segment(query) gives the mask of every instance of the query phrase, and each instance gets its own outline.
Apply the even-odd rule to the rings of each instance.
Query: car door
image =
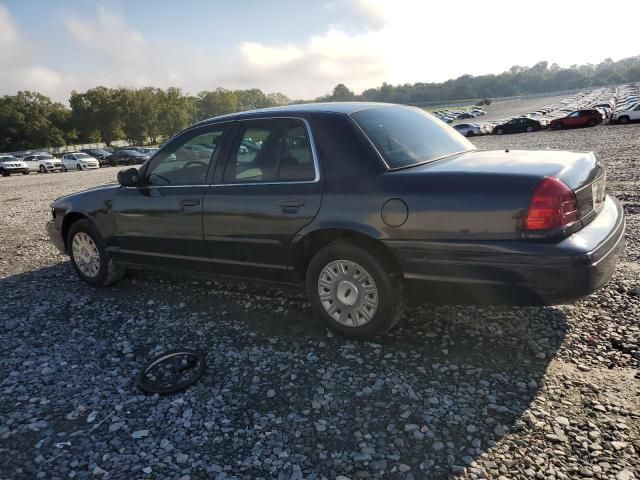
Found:
[[[227,124],[217,124],[189,129],[171,141],[149,162],[141,169],[138,187],[122,187],[115,196],[113,202],[116,244],[114,253],[121,261],[163,267],[191,270],[206,270],[207,256],[203,244],[202,216],[203,196],[210,182],[211,169],[219,154],[216,146],[222,139],[227,129]],[[208,145],[198,157],[183,155],[184,146],[193,144]]]
[[[32,155],[30,155],[25,157],[24,156],[23,160],[27,165],[30,171],[38,171],[39,166],[36,157]]]
[[[630,113],[630,119],[633,120],[640,120],[640,104],[638,104]]]
[[[307,120],[300,118],[266,118],[239,121],[236,125],[234,136],[227,153],[225,167],[216,169],[214,183],[208,190],[204,198],[203,221],[205,247],[216,272],[229,275],[287,282],[294,277],[289,255],[290,242],[298,231],[313,220],[320,207],[323,185],[311,129]]]

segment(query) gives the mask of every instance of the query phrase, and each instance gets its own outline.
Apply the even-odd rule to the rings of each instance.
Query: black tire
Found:
[[[528,126],[527,128],[526,126],[526,132],[529,133],[533,132],[534,130],[532,126]]]
[[[78,171],[82,171],[82,168],[80,164],[78,163],[76,167],[76,168]]]
[[[630,120],[628,116],[623,116],[618,119],[618,123],[623,125],[629,123]]]
[[[323,321],[328,327],[342,335],[354,338],[367,338],[383,334],[391,330],[397,324],[401,317],[404,304],[403,299],[402,284],[397,277],[398,273],[392,271],[382,262],[378,258],[367,251],[352,244],[344,242],[335,242],[319,250],[312,259],[307,269],[306,276],[306,292],[315,316]],[[339,322],[327,313],[321,302],[318,290],[318,284],[321,273],[325,267],[335,260],[346,260],[357,263],[365,270],[373,280],[377,289],[378,297],[378,306],[370,321],[360,326],[347,326]]]
[[[473,137],[475,135],[473,131],[472,132],[471,130],[467,132],[466,136],[469,137]]]
[[[68,171],[66,166],[63,164],[62,166],[62,170],[63,172],[67,172]]]
[[[7,177],[11,175],[3,169],[0,169],[0,175],[4,176],[2,177]]]
[[[499,128],[496,131],[497,135],[502,135],[504,133],[503,129]]]
[[[30,171],[26,170],[28,171],[23,172],[23,175],[29,175],[30,173]]]
[[[40,165],[39,169],[39,173],[47,173],[47,169],[42,165]]]
[[[587,124],[589,127],[593,127],[597,125],[597,120],[594,119],[590,119]]]
[[[96,287],[101,287],[110,285],[122,279],[126,272],[126,268],[116,263],[110,256],[106,249],[106,245],[99,231],[91,221],[86,219],[82,219],[73,223],[68,232],[67,237],[67,249],[73,266],[80,278],[89,284]],[[72,246],[74,237],[81,232],[83,232],[90,236],[97,248],[100,260],[100,266],[97,274],[93,277],[88,276],[83,273],[78,266],[74,257]]]
[[[560,123],[555,124],[554,129],[557,130],[562,130],[564,128],[564,124],[560,122]]]

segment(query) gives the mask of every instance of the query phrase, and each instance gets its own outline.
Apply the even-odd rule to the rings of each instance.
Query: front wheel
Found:
[[[82,168],[80,164],[77,164],[76,168],[78,171],[82,171]]]
[[[100,233],[93,223],[88,220],[78,220],[70,227],[67,237],[67,246],[74,269],[83,280],[93,286],[100,287],[112,284],[123,278],[126,272],[125,268],[114,261],[106,250],[106,245]]]
[[[62,166],[62,170],[63,172],[67,172],[68,171],[66,165],[63,164]]]
[[[533,128],[532,126],[528,126],[526,129],[526,132],[529,133],[533,132]]]
[[[598,121],[594,119],[590,119],[587,126],[592,127],[596,126],[597,122]]]
[[[24,170],[23,175],[29,175],[30,173],[30,171],[28,170],[26,171],[25,172]]]
[[[11,175],[3,169],[0,169],[0,175],[4,176],[2,177],[7,177]]]
[[[554,128],[556,130],[562,130],[564,127],[563,123],[557,123]]]
[[[505,132],[502,131],[504,130],[500,128],[496,130],[497,135],[501,135]]]
[[[625,116],[623,116],[618,119],[618,123],[623,125],[629,123],[629,117]]]
[[[318,251],[309,264],[306,276],[306,292],[315,315],[322,320],[327,326],[343,335],[355,338],[365,338],[386,333],[396,325],[401,316],[403,303],[402,298],[402,285],[381,261],[370,253],[349,243],[338,242],[329,245]]]
[[[47,173],[47,172],[46,168],[42,165],[40,165],[39,170],[40,173]]]

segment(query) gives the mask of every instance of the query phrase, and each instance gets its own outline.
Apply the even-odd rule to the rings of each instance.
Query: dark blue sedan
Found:
[[[372,103],[331,103],[300,105],[245,112],[200,122],[173,137],[141,167],[119,172],[119,183],[64,197],[54,202],[48,227],[51,238],[70,258],[80,278],[95,286],[110,285],[124,276],[126,268],[154,268],[291,283],[303,283],[315,314],[330,327],[346,335],[363,338],[389,331],[400,318],[406,294],[412,290],[421,299],[459,303],[535,305],[569,302],[592,293],[610,279],[623,245],[625,222],[620,203],[606,194],[605,165],[591,152],[479,150],[455,130],[418,108]]]

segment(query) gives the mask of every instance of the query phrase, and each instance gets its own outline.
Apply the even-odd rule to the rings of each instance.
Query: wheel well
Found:
[[[74,212],[66,214],[63,220],[62,225],[61,232],[65,246],[67,242],[67,237],[70,227],[71,229],[72,224],[79,220],[88,218],[82,214]]]
[[[309,233],[298,242],[294,248],[293,255],[293,262],[297,273],[303,280],[308,266],[315,253],[324,247],[332,243],[339,241],[349,242],[356,246],[361,247],[374,254],[389,269],[391,273],[402,273],[401,268],[395,256],[389,248],[381,242],[367,235],[352,230],[336,229],[326,229]]]

